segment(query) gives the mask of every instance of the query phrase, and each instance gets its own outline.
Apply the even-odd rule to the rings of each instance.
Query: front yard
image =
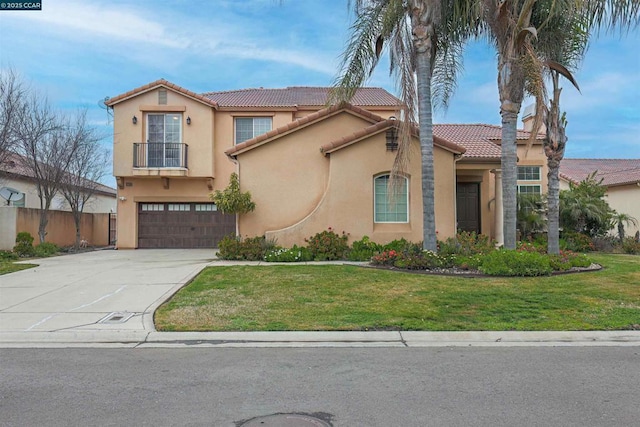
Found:
[[[31,268],[37,266],[32,264],[18,264],[11,261],[0,261],[0,275],[6,274],[26,269]]]
[[[473,278],[437,276],[341,265],[292,265],[209,267],[155,312],[156,329],[166,331],[232,331],[329,330],[424,330],[428,331],[479,330],[599,330],[640,329],[640,256],[595,254],[590,257],[605,267],[603,271],[533,278]]]

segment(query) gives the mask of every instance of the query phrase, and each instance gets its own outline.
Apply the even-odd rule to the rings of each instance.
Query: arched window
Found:
[[[399,177],[399,182],[397,190],[393,195],[389,188],[390,175],[387,174],[374,177],[374,221],[378,223],[408,223],[408,178],[404,177]]]

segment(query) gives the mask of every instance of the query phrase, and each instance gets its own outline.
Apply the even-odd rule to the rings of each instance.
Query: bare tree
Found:
[[[16,127],[28,93],[27,88],[16,72],[11,68],[0,72],[0,164],[5,162],[11,152],[16,150],[17,141],[16,138]]]
[[[23,158],[23,166],[27,169],[34,180],[40,201],[40,219],[38,235],[40,243],[45,242],[48,220],[48,215],[53,199],[59,191],[65,174],[82,137],[82,131],[73,126],[72,121],[67,117],[54,113],[45,97],[41,97],[38,93],[32,92],[21,109],[20,118],[16,127],[16,135],[18,142],[18,150]]]
[[[95,129],[88,126],[86,118],[86,109],[76,115],[75,130],[78,143],[77,148],[72,156],[62,182],[60,189],[69,205],[73,215],[76,233],[75,248],[79,248],[81,240],[80,223],[84,209],[94,196],[100,185],[98,181],[104,177],[107,168],[109,155],[107,150],[100,146],[100,138]]]

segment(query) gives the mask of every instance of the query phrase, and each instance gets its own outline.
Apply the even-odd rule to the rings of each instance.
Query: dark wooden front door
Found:
[[[479,183],[457,183],[457,196],[456,200],[457,206],[457,229],[462,231],[475,232],[479,234],[481,230],[480,225],[480,187]]]
[[[235,215],[226,214],[216,211],[214,205],[205,203],[138,203],[138,248],[214,248],[218,246],[218,242],[225,236],[236,232]]]

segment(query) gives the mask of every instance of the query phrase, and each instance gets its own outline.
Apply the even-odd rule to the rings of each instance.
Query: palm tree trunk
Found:
[[[432,42],[431,35],[434,31],[432,23],[428,21],[430,17],[428,5],[422,2],[416,2],[411,6],[412,29],[416,59],[416,70],[418,105],[419,135],[421,154],[422,193],[423,211],[423,249],[437,252],[435,217],[434,174],[433,137],[432,108],[431,97],[432,51]]]
[[[501,108],[502,122],[501,163],[502,175],[503,208],[503,224],[504,246],[507,249],[516,249],[517,209],[517,141],[516,137],[517,127],[517,111],[519,111],[519,103],[518,110],[514,112]]]
[[[547,252],[550,254],[559,254],[559,171],[560,161],[553,159],[548,159],[548,190],[547,194],[548,210],[548,233],[547,231],[548,248]]]

